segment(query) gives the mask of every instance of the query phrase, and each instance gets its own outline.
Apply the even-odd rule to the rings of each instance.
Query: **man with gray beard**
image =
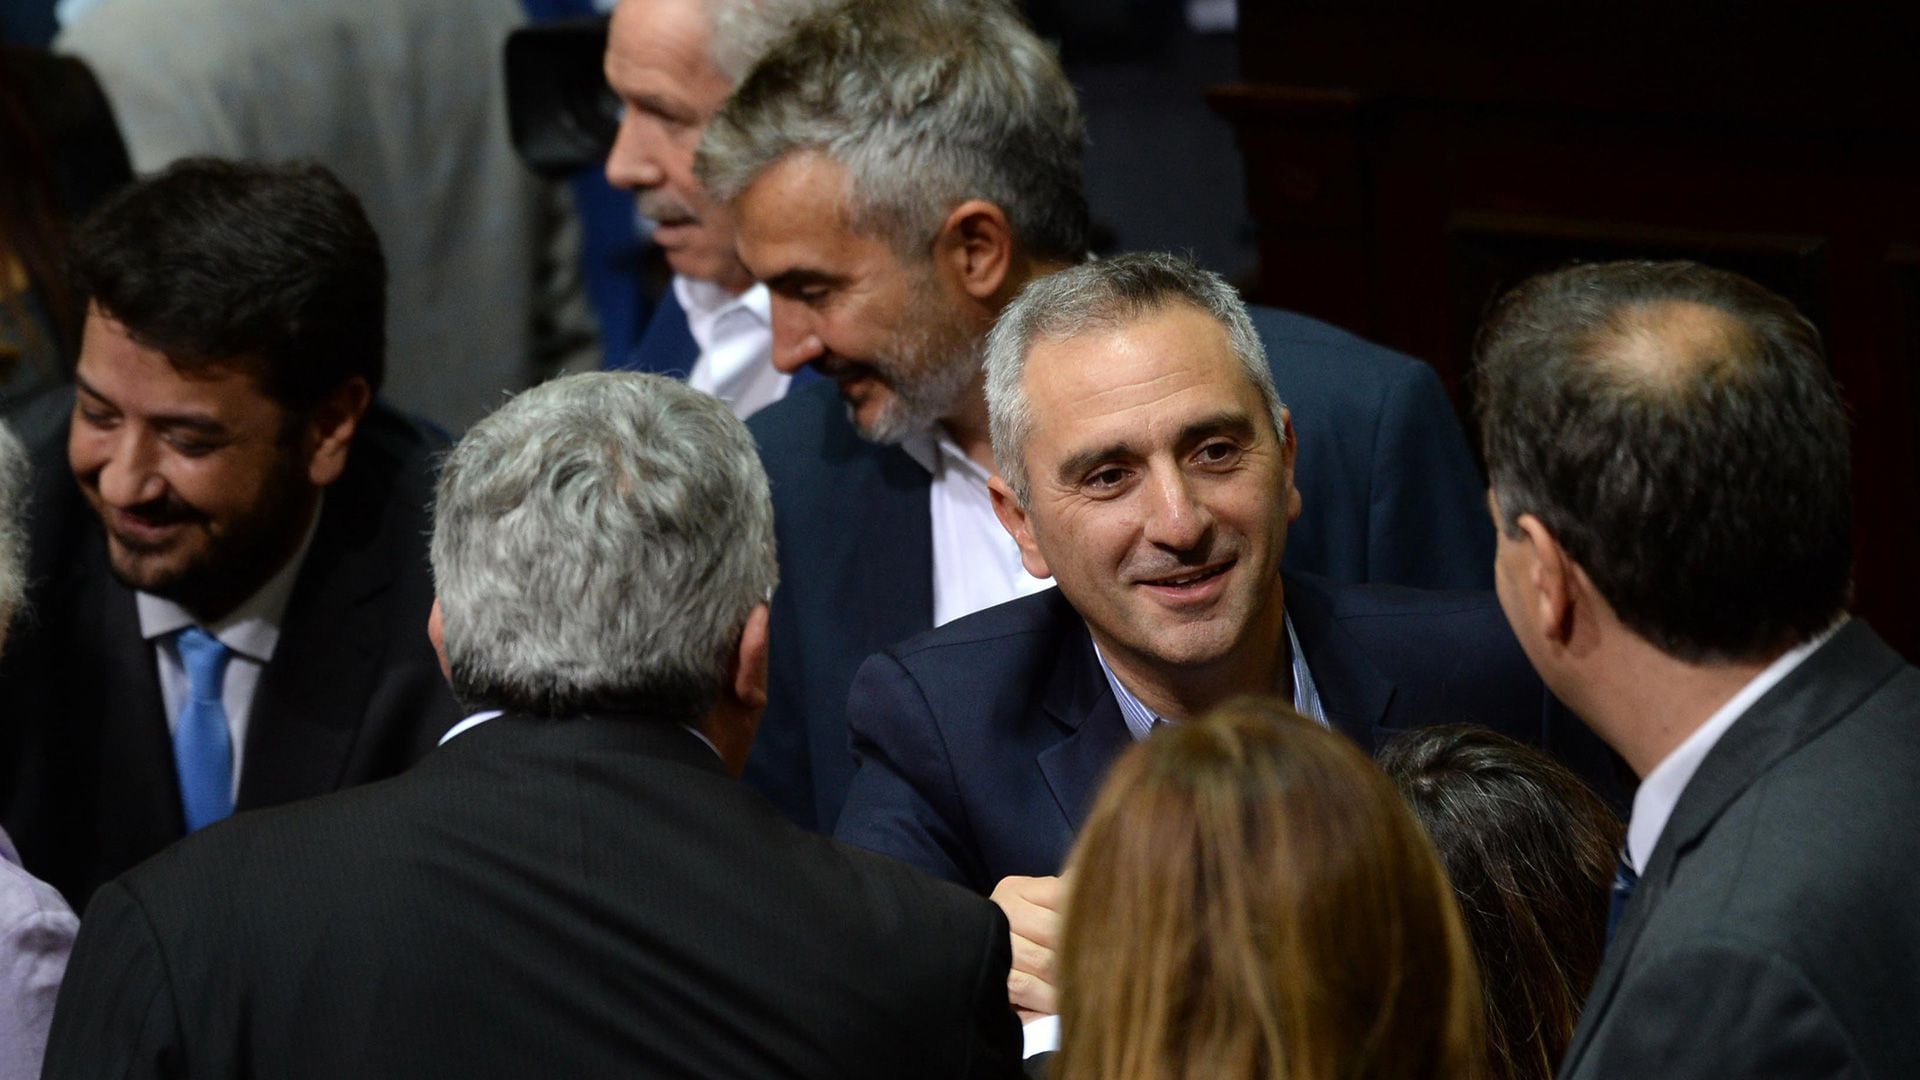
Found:
[[[597,372],[530,389],[472,428],[448,456],[439,481],[431,549],[436,598],[426,630],[468,716],[417,767],[389,782],[211,826],[99,890],[87,911],[57,1007],[45,1075],[56,1080],[174,1076],[320,1078],[683,1076],[761,1078],[997,1077],[1017,1073],[1018,1030],[1003,991],[1010,961],[1007,921],[991,903],[893,862],[796,829],[737,781],[767,696],[768,596],[776,577],[768,484],[745,428],[716,401],[663,376]]]
[[[868,654],[971,613],[1043,590],[994,514],[987,483],[994,472],[981,367],[982,343],[999,314],[1027,284],[1087,258],[1089,217],[1080,173],[1083,127],[1074,92],[1049,47],[998,0],[856,0],[803,18],[751,70],[706,128],[695,167],[708,192],[731,207],[744,267],[769,290],[775,368],[826,375],[836,385],[801,389],[751,419],[773,485],[783,586],[772,607],[778,636],[765,729],[746,776],[799,824],[833,830],[854,772],[846,719],[852,676]],[[1296,481],[1307,509],[1287,548],[1287,566],[1345,582],[1382,581],[1422,587],[1486,588],[1493,540],[1480,502],[1484,487],[1438,379],[1427,366],[1301,316],[1265,308],[1253,314],[1301,445]]]

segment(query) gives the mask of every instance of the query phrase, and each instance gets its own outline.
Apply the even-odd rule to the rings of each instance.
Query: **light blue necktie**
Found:
[[[232,756],[228,720],[222,699],[224,671],[232,652],[225,644],[195,625],[180,631],[176,639],[178,652],[187,676],[188,694],[179,712],[174,733],[174,752],[187,831],[193,832],[232,814]]]

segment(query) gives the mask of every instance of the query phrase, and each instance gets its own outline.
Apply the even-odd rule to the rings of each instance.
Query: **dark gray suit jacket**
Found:
[[[1719,1078],[1911,1078],[1920,1073],[1920,824],[1920,675],[1856,619],[1758,701],[1717,743],[1684,790],[1617,929],[1560,1075],[1590,1080],[1636,1077]]]
[[[837,820],[853,771],[844,711],[854,672],[868,655],[933,627],[932,548],[928,474],[901,449],[867,444],[857,436],[831,383],[799,389],[749,419],[771,482],[781,574],[773,605],[770,702],[746,777],[795,822],[828,832]],[[1294,478],[1303,498],[1303,516],[1289,528],[1284,566],[1346,583],[1381,582],[1428,588],[1489,589],[1495,537],[1484,504],[1484,485],[1440,380],[1427,365],[1301,315],[1256,307],[1252,312],[1283,400],[1291,407],[1300,447]]]
[[[33,456],[30,605],[0,658],[0,810],[28,869],[59,889],[78,910],[98,886],[183,836],[185,826],[153,647],[141,638],[134,593],[113,579],[99,520],[81,497],[67,464],[66,435],[73,391],[64,388],[30,403],[12,418]],[[342,477],[327,490],[319,525],[291,594],[274,659],[261,673],[249,723],[237,809],[274,805],[393,775],[424,754],[459,715],[424,630],[433,595],[425,548],[432,494],[432,457],[445,438],[378,403],[363,420]]]
[[[200,832],[100,890],[86,914],[56,1011],[45,1075],[53,1080],[276,1077],[283,1080],[658,1077],[840,1080],[1017,1076],[1020,1030],[1005,997],[1011,939],[995,905],[906,868],[795,828],[724,771],[714,753],[679,726],[642,715],[601,714],[546,720],[508,714],[462,733],[401,777],[296,805],[244,814]]]

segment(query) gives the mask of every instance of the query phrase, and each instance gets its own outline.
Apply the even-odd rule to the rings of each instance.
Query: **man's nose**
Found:
[[[787,374],[796,373],[825,353],[825,347],[818,334],[815,318],[805,305],[775,295],[771,303],[773,335],[772,361],[777,370]]]
[[[606,178],[613,187],[629,190],[650,189],[661,184],[666,177],[649,142],[644,121],[630,109],[623,111],[613,147],[605,164]]]
[[[1146,487],[1145,536],[1150,543],[1171,551],[1192,551],[1203,547],[1213,525],[1213,516],[1189,477],[1177,467],[1152,468]]]
[[[99,473],[98,487],[102,498],[107,504],[116,508],[128,508],[151,501],[164,493],[166,483],[159,470],[157,449],[150,438],[131,432],[121,432],[112,440]]]

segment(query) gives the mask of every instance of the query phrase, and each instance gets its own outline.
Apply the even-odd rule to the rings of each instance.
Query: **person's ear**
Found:
[[[1027,510],[1019,501],[1008,483],[996,474],[989,479],[989,489],[992,505],[997,518],[1019,547],[1023,566],[1032,577],[1044,579],[1052,576],[1049,565],[1032,532],[1032,520]]]
[[[768,697],[770,625],[770,611],[767,603],[760,603],[750,612],[729,663],[726,682],[720,698],[702,726],[728,772],[736,778],[743,773]]]
[[[1591,585],[1585,574],[1539,518],[1531,514],[1520,514],[1515,523],[1522,542],[1530,554],[1525,571],[1530,584],[1536,624],[1547,640],[1563,646],[1571,641],[1578,607],[1590,595]]]
[[[373,393],[365,378],[355,376],[346,380],[327,394],[314,406],[304,434],[308,479],[315,487],[325,487],[337,481],[345,469],[354,436],[361,421],[371,404]]]
[[[1287,504],[1287,520],[1290,524],[1298,520],[1303,508],[1303,500],[1295,480],[1295,465],[1297,461],[1298,447],[1297,435],[1292,421],[1290,409],[1283,407],[1281,411],[1281,429],[1283,473]]]
[[[732,696],[741,705],[756,712],[764,708],[768,699],[770,659],[770,607],[766,602],[755,606],[747,618],[731,667],[730,676]]]
[[[446,649],[442,605],[436,594],[430,611],[426,629],[429,640],[437,657],[443,676],[451,683],[451,666]]]
[[[992,300],[1007,282],[1013,262],[1013,233],[1005,213],[996,204],[975,197],[962,202],[951,211],[936,234],[933,247],[934,260],[959,290],[977,302],[986,303]]]

